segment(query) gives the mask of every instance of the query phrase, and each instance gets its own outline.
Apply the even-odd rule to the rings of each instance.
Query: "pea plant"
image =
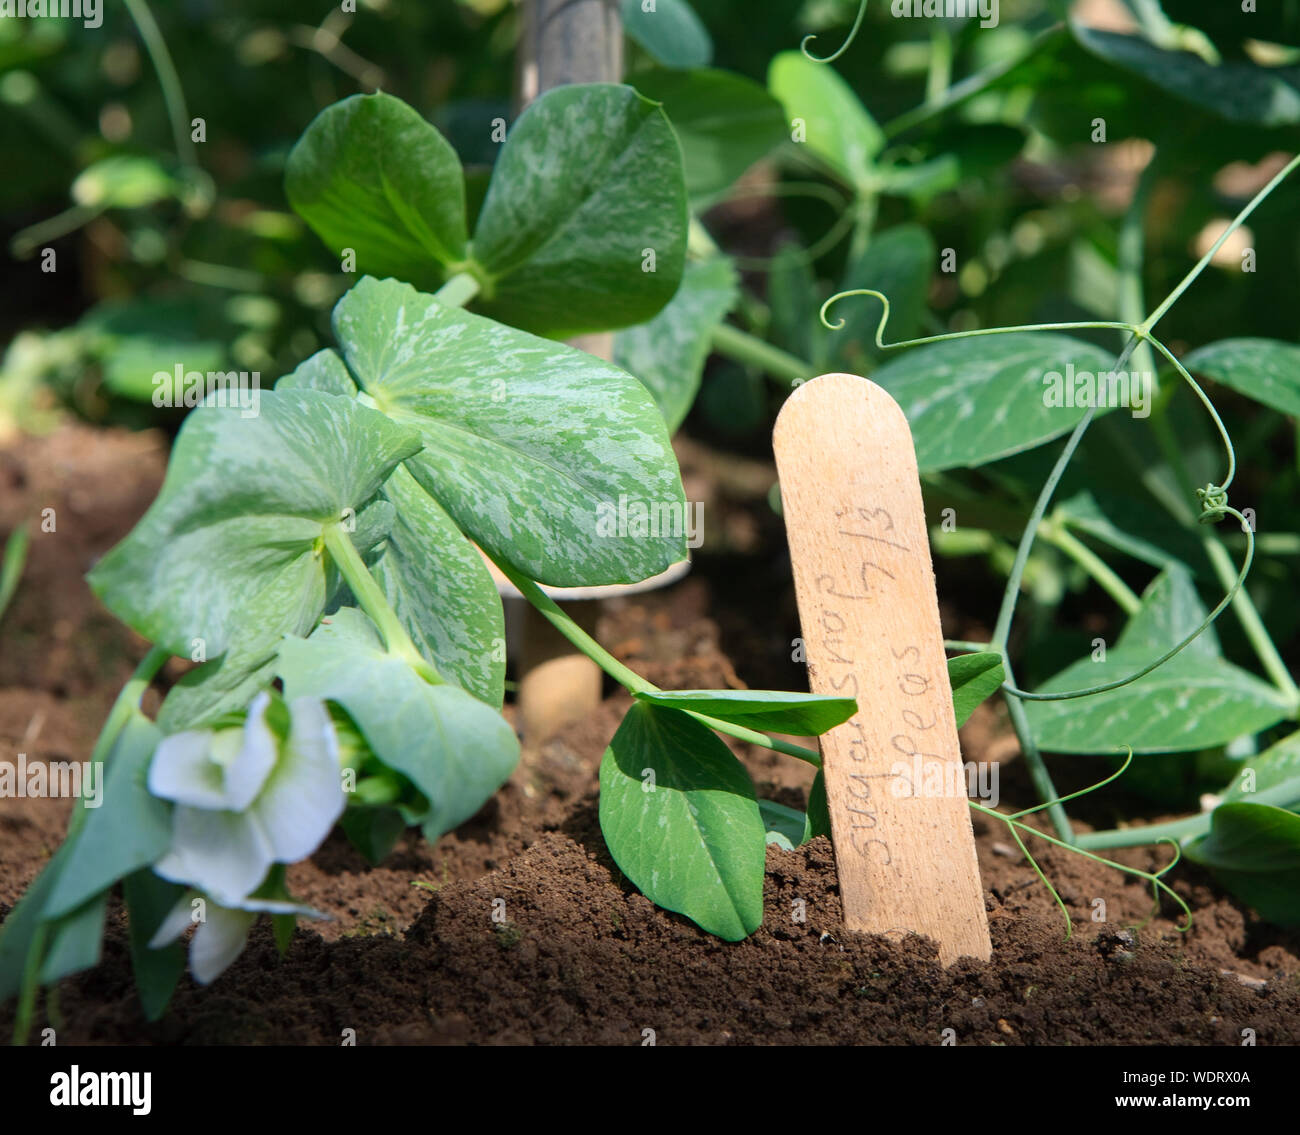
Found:
[[[0,932],[0,998],[18,997],[17,1035],[27,1034],[40,989],[98,962],[112,894],[120,888],[143,1011],[161,1016],[187,963],[196,981],[211,983],[239,956],[253,923],[265,914],[283,951],[300,919],[323,916],[292,897],[285,868],[311,855],[337,826],[369,862],[380,862],[410,826],[433,841],[474,815],[513,773],[521,750],[504,715],[506,629],[488,560],[567,638],[633,696],[599,768],[601,830],[616,864],[651,901],[730,941],[760,926],[765,846],[793,847],[830,830],[820,772],[804,813],[758,797],[747,771],[719,734],[820,767],[819,754],[783,738],[818,736],[852,717],[855,701],[773,690],[659,690],[598,645],[543,588],[641,582],[685,558],[685,495],[669,438],[696,403],[710,354],[772,379],[775,396],[828,369],[868,374],[900,402],[911,423],[939,555],[983,554],[1007,579],[990,641],[948,643],[957,723],[1000,689],[1041,803],[1011,815],[971,801],[1027,852],[1029,835],[1098,859],[1106,849],[1168,841],[1270,920],[1300,922],[1294,883],[1300,858],[1300,695],[1244,581],[1256,557],[1282,545],[1256,532],[1257,511],[1228,503],[1238,464],[1228,428],[1195,374],[1285,417],[1300,412],[1297,347],[1274,338],[1230,338],[1178,354],[1154,333],[1300,161],[1286,162],[1222,230],[1213,246],[1153,310],[1143,303],[1145,225],[1153,190],[1179,140],[1159,141],[1114,241],[1116,309],[1087,318],[946,329],[928,306],[943,251],[921,219],[932,202],[1019,154],[1025,133],[988,112],[1040,89],[1049,117],[1051,77],[1099,64],[1140,77],[1174,105],[1191,104],[1262,131],[1300,120],[1285,69],[1211,58],[1215,44],[1145,6],[1143,35],[1123,37],[1057,22],[1014,35],[1000,58],[954,83],[954,59],[973,31],[934,26],[923,104],[880,126],[832,65],[848,52],[780,51],[762,84],[711,66],[707,34],[675,2],[673,24],[622,6],[640,46],[625,84],[570,85],[543,94],[514,123],[486,123],[497,149],[490,174],[463,166],[456,147],[412,107],[388,94],[350,96],[322,110],[288,156],[285,194],[351,285],[332,308],[333,346],[308,357],[251,408],[211,395],[184,420],[158,497],[135,529],[89,573],[104,606],[152,645],[110,712],[90,759],[107,770],[102,807],[75,807],[65,840]],[[1078,833],[1043,753],[1115,760],[1105,780],[1160,790],[1192,764],[1207,806],[1174,822]],[[1014,614],[1027,589],[1041,612],[1060,603],[1058,558],[1103,590],[1127,617],[1122,635],[1023,688],[1048,665],[1031,650],[1012,664]],[[755,194],[832,207],[836,219],[819,238],[759,260],[724,255],[708,227],[711,206]],[[147,716],[143,698],[171,657],[195,663]],[[589,332],[613,332],[612,363],[558,341]],[[791,176],[756,189],[736,183],[762,158]],[[0,574],[1,609],[23,552],[13,544]],[[986,283],[1009,255],[1003,249],[962,278]],[[1175,899],[1165,875],[1111,863]],[[738,267],[766,273],[764,297],[741,288]],[[1230,609],[1241,633],[1221,643],[1214,622]],[[1268,680],[1227,657],[1244,644]],[[1227,92],[1224,69],[1258,99]],[[1120,336],[1119,357],[1097,342]]]
[[[505,664],[502,606],[483,556],[637,698],[601,765],[601,823],[619,865],[654,900],[726,938],[743,938],[760,924],[766,823],[748,774],[714,731],[817,761],[817,755],[768,734],[816,735],[850,716],[852,700],[762,691],[661,691],[617,662],[558,610],[539,587],[639,582],[685,557],[684,496],[665,421],[645,386],[617,366],[544,337],[644,322],[675,293],[686,257],[686,202],[678,143],[661,108],[626,86],[563,87],[541,98],[514,124],[468,236],[465,181],[454,149],[408,106],[386,95],[352,97],[326,110],[301,139],[288,167],[288,195],[359,280],[336,304],[332,322],[337,348],[317,352],[250,407],[212,395],[184,421],[159,495],[137,527],[93,568],[89,584],[110,610],[154,645],[114,705],[91,758],[108,766],[103,809],[77,808],[63,846],[6,921],[0,944],[0,994],[19,994],[18,1033],[26,1032],[37,990],[97,961],[111,889],[121,882],[141,998],[150,1017],[162,1013],[185,962],[176,939],[195,922],[188,967],[200,983],[212,982],[238,955],[254,919],[266,913],[285,948],[298,918],[319,916],[289,894],[284,867],[311,854],[337,823],[367,859],[380,861],[409,824],[432,840],[471,817],[510,775],[520,757],[517,737],[502,716]],[[142,695],[172,655],[201,663],[172,686],[155,721],[141,712]],[[601,524],[606,505],[626,500],[644,504],[648,520],[613,533]]]

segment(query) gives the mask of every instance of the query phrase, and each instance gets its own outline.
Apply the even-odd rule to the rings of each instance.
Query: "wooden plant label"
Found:
[[[859,376],[831,373],[804,384],[786,401],[774,428],[774,445],[811,689],[815,693],[858,698],[859,714],[821,738],[825,782],[846,925],[851,929],[893,936],[913,931],[936,939],[944,965],[963,955],[988,960],[991,948],[967,799],[915,454],[909,427],[900,406],[882,388]]]

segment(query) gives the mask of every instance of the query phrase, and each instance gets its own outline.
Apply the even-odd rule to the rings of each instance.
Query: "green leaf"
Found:
[[[1208,614],[1189,572],[1178,569],[1169,569],[1162,573],[1147,587],[1138,610],[1129,620],[1117,643],[1117,647],[1133,653],[1145,662],[1153,661],[1199,627]],[[1196,637],[1181,653],[1217,659],[1221,654],[1216,630],[1212,624]]]
[[[173,942],[159,949],[151,949],[148,944],[166,916],[173,908],[185,891],[183,886],[163,880],[149,869],[142,869],[127,877],[123,883],[123,893],[129,915],[129,935],[133,973],[145,1018],[151,1022],[160,1019],[164,1013],[185,966],[185,951],[180,942]]]
[[[1006,679],[1001,656],[998,652],[980,652],[960,655],[949,659],[947,665],[952,690],[956,722],[958,729],[967,722],[977,706],[994,694]]]
[[[245,651],[237,644],[214,660],[204,663],[184,675],[171,687],[163,701],[157,720],[159,727],[166,733],[203,727],[228,713],[245,709],[256,694],[272,682],[276,644],[262,644],[256,649]]]
[[[357,273],[396,277],[423,285],[434,285],[444,277],[442,269],[465,261],[467,240],[464,186],[460,161],[448,141],[416,111],[396,97],[380,94],[351,96],[325,109],[313,121],[290,153],[286,171],[286,192],[292,206],[337,256],[349,247],[355,252]]]
[[[1219,341],[1194,350],[1181,360],[1189,372],[1208,377],[1284,414],[1300,417],[1300,346],[1282,341],[1259,338],[1237,338]]]
[[[91,354],[101,365],[104,384],[111,392],[143,402],[165,405],[164,395],[170,395],[175,405],[187,398],[190,407],[207,391],[209,373],[227,375],[228,349],[223,339],[231,336],[230,327],[194,295],[157,297],[148,295],[99,303],[78,322],[77,330],[86,334]],[[175,368],[179,365],[182,376],[200,375],[193,385],[177,382]],[[154,382],[158,373],[165,373],[171,381],[167,386]]]
[[[765,852],[764,826],[750,778],[736,758],[711,731],[680,712],[639,702],[631,707],[605,753],[600,767],[600,823],[609,851],[622,872],[656,905],[685,915],[708,932],[730,941],[741,940],[761,925]]]
[[[807,822],[803,843],[817,836],[831,837],[831,825],[823,769],[818,769],[809,792]]]
[[[114,155],[94,163],[78,176],[71,186],[71,196],[78,205],[96,209],[119,208],[133,209],[152,205],[173,195],[178,185],[155,161],[134,155]]]
[[[800,51],[790,50],[778,54],[771,62],[768,79],[769,90],[784,106],[788,122],[794,130],[803,124],[803,144],[826,163],[847,183],[856,187],[864,185],[871,177],[874,159],[884,147],[885,136],[852,89],[830,66],[812,61]]]
[[[52,985],[63,978],[98,965],[101,955],[108,896],[104,891],[67,914],[52,921],[49,926],[46,950],[41,967],[39,980],[42,985]]]
[[[846,266],[840,290],[870,288],[889,296],[891,311],[885,334],[886,342],[913,338],[920,331],[937,250],[928,232],[917,225],[904,223],[876,234],[862,254]],[[863,374],[882,355],[875,345],[875,334],[881,311],[878,301],[868,297],[853,297],[838,304],[834,314],[845,318],[845,327],[829,335],[832,367]]]
[[[691,690],[685,691],[636,692],[635,697],[645,703],[699,713],[755,730],[803,736],[817,736],[848,720],[857,710],[856,699],[787,692],[751,690]]]
[[[632,82],[644,96],[662,103],[682,147],[686,188],[693,205],[699,210],[732,186],[750,167],[788,139],[785,113],[781,104],[758,83],[730,72],[706,69],[683,71],[657,69],[633,75]]]
[[[398,462],[419,450],[418,436],[351,400],[314,391],[262,392],[259,415],[246,418],[239,409],[204,406],[189,415],[177,438],[161,493],[134,530],[99,562],[89,575],[90,586],[117,617],[173,654],[191,658],[195,641],[200,639],[210,660],[235,647],[243,658],[262,663],[284,634],[306,634],[321,616],[326,596],[325,566],[316,546],[325,525],[340,521],[348,509],[358,510],[372,497]]]
[[[642,47],[659,63],[676,68],[694,68],[706,66],[712,60],[713,46],[709,33],[687,0],[656,0],[649,11],[643,5],[643,0],[620,0],[620,14],[625,33]]]
[[[904,356],[884,363],[871,376],[901,404],[910,424],[922,473],[979,465],[1033,447],[1069,432],[1086,413],[1086,406],[1047,406],[1044,399],[1051,387],[1043,379],[1053,373],[1064,376],[1070,363],[1076,373],[1111,373],[1114,356],[1081,340],[1055,333],[1008,333],[928,344],[908,351]]]
[[[819,312],[823,299],[805,249],[796,244],[787,242],[780,247],[772,260],[768,278],[768,301],[771,311],[769,334],[773,344],[808,362],[813,376],[825,372],[833,335],[840,334],[828,331],[819,320]]]
[[[348,807],[340,820],[340,824],[351,843],[371,866],[378,866],[389,855],[406,828],[406,821],[401,811],[395,807],[377,806]]]
[[[66,842],[56,853],[0,925],[0,1005],[14,996],[21,988],[30,952],[37,943],[38,933],[44,921],[43,913],[51,893],[69,857]],[[41,954],[48,953],[49,943],[47,923],[46,938]]]
[[[394,471],[383,491],[396,509],[396,518],[387,539],[368,566],[414,643],[444,677],[498,710],[503,703],[505,671],[505,629],[502,602],[485,562],[449,517],[403,467]]]
[[[1223,802],[1264,802],[1258,799],[1263,792],[1269,794],[1269,803],[1295,810],[1300,809],[1300,732],[1295,732],[1279,741],[1260,754],[1246,761],[1223,795]]]
[[[26,561],[30,538],[28,525],[24,522],[15,527],[6,540],[3,550],[0,554],[0,617],[4,613],[17,589]]]
[[[84,821],[71,844],[66,867],[54,884],[44,910],[46,919],[67,915],[126,876],[160,858],[170,845],[172,832],[170,804],[150,794],[146,784],[148,767],[162,734],[152,721],[137,711],[128,720],[114,745],[102,773],[100,807],[86,808]]]
[[[803,843],[809,822],[805,813],[770,800],[760,799],[758,804],[765,828],[765,840],[767,845],[774,845],[788,852]]]
[[[1261,804],[1227,802],[1212,813],[1210,834],[1186,848],[1187,857],[1210,868],[1219,881],[1266,919],[1284,926],[1300,925],[1300,889],[1295,885],[1300,873],[1300,815],[1284,809]]]
[[[1135,753],[1172,752],[1209,748],[1267,728],[1288,715],[1288,705],[1272,687],[1218,656],[1215,639],[1202,637],[1147,676],[1114,690],[1076,699],[1024,703],[1029,720],[1042,749],[1068,753],[1113,753],[1131,745]],[[1061,692],[1109,683],[1141,669],[1184,637],[1204,618],[1204,609],[1185,573],[1175,572],[1159,576],[1144,593],[1142,605],[1103,661],[1080,660],[1044,683],[1039,692]]]
[[[429,685],[407,663],[385,651],[377,632],[361,612],[346,607],[330,616],[308,639],[287,638],[280,649],[277,671],[284,682],[287,701],[304,695],[330,699],[346,710],[378,758],[385,766],[408,777],[430,802],[429,812],[419,819],[430,842],[475,814],[507,779],[519,760],[519,744],[514,732],[498,713],[455,685]]]
[[[1261,67],[1249,62],[1227,61],[1215,66],[1189,52],[1165,50],[1138,36],[1115,34],[1071,23],[1072,34],[1088,52],[1230,122],[1270,127],[1300,123],[1300,67]]]
[[[443,305],[399,282],[364,279],[343,298],[334,311],[334,327],[352,374],[366,395],[397,423],[416,429],[426,448],[406,465],[418,482],[477,544],[542,583],[564,586],[634,582],[653,576],[686,556],[684,496],[664,422],[645,388],[628,374],[590,355]],[[623,499],[681,520],[675,536],[662,521],[647,533],[629,522],[619,531],[617,510]]]
[[[693,405],[710,350],[712,333],[736,303],[738,296],[738,281],[730,261],[723,257],[687,265],[680,288],[670,303],[650,322],[620,331],[614,337],[613,362],[641,380],[656,401],[671,434],[677,430]]]
[[[488,280],[475,309],[513,326],[557,338],[633,325],[649,320],[671,299],[679,286],[685,261],[688,216],[680,148],[663,109],[625,85],[575,84],[553,88],[534,101],[513,126],[497,162],[472,241],[472,257]]]
[[[332,349],[325,349],[317,352],[304,361],[290,374],[282,377],[276,384],[275,391],[296,390],[312,390],[352,398],[357,394],[357,386],[338,352]]]

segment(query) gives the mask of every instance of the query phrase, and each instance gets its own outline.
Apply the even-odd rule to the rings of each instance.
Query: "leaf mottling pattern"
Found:
[[[477,544],[543,583],[565,586],[634,582],[658,573],[686,555],[682,532],[612,534],[601,526],[602,509],[617,509],[621,498],[685,515],[680,478],[663,421],[647,391],[632,376],[591,355],[444,305],[402,283],[365,279],[349,292],[334,310],[334,328],[349,367],[364,394],[395,421],[418,430],[425,448],[406,464],[415,479]]]
[[[190,658],[199,639],[208,660],[232,650],[250,669],[265,662],[284,633],[307,633],[320,616],[326,597],[325,565],[314,546],[324,524],[340,521],[346,509],[362,510],[400,461],[419,450],[419,437],[350,399],[312,391],[263,392],[259,417],[244,418],[238,409],[204,405],[189,415],[176,440],[162,491],[135,529],[99,562],[89,576],[92,588],[116,616],[150,640],[179,656]],[[220,686],[237,689],[246,675],[226,666]]]

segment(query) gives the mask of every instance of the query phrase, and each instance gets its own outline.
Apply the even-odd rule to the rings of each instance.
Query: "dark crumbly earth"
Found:
[[[844,931],[831,846],[822,838],[792,853],[769,848],[764,926],[742,944],[723,943],[646,901],[618,872],[600,838],[596,812],[596,767],[627,701],[616,693],[589,719],[526,751],[519,771],[478,816],[431,847],[412,834],[381,868],[372,869],[337,835],[289,876],[293,891],[335,919],[300,931],[283,959],[261,924],[238,962],[206,990],[184,978],[166,1018],[145,1023],[134,997],[121,911],[113,907],[102,966],[63,982],[35,1025],[54,1024],[60,1044],[338,1044],[349,1028],[361,1044],[644,1044],[652,1033],[657,1044],[938,1044],[951,1028],[959,1045],[1239,1044],[1246,1028],[1264,1045],[1300,1043],[1300,936],[1261,923],[1195,868],[1180,865],[1170,879],[1194,912],[1190,931],[1178,931],[1180,913],[1167,901],[1156,914],[1148,887],[1103,865],[1042,845],[1035,850],[1075,921],[1068,941],[1061,913],[1001,826],[977,816],[975,827],[994,949],[992,962],[938,966],[932,942],[914,937],[896,941]],[[166,452],[162,437],[65,427],[53,435],[0,447],[0,535],[53,507],[57,530],[36,534],[21,588],[0,626],[0,757],[84,761],[114,694],[146,647],[102,610],[81,581],[85,571],[142,513],[159,485]],[[789,621],[788,579],[775,552],[755,557],[736,586],[716,586],[707,544],[692,578],[668,591],[611,605],[599,630],[605,644],[660,684],[710,686],[799,682],[772,651]],[[66,800],[0,799],[0,915],[6,913],[56,849],[68,817]],[[962,733],[966,759],[1002,760],[1003,804],[1030,803],[1016,744],[998,710],[983,706]],[[801,807],[811,771],[782,757],[738,747],[762,794]],[[714,550],[713,563],[733,564],[767,545],[740,503],[714,500],[727,547]],[[683,453],[684,471],[722,499],[747,479],[764,492],[762,468],[712,475]],[[771,594],[760,632],[739,602],[757,587]],[[1167,861],[1168,849],[1117,852],[1121,861],[1151,869]],[[1156,818],[1108,790],[1104,806],[1144,820]],[[977,633],[945,609],[950,635]],[[0,1009],[0,1030],[12,1028],[11,1004]],[[1108,921],[1092,921],[1100,898]]]

